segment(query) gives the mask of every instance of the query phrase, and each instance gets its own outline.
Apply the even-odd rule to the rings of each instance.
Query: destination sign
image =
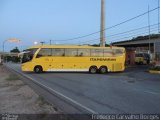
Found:
[[[116,58],[90,58],[90,61],[116,61]]]

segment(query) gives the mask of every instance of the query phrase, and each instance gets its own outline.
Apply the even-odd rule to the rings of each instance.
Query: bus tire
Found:
[[[42,66],[35,66],[34,71],[36,73],[42,73],[43,71],[43,70]]]
[[[104,74],[108,72],[108,68],[106,66],[102,66],[99,68],[99,72],[102,74]]]
[[[89,72],[92,74],[98,73],[97,72],[97,67],[96,66],[92,66],[89,68]]]

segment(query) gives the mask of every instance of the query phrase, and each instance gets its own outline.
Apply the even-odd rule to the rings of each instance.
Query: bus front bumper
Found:
[[[23,64],[21,66],[21,70],[25,72],[29,72],[33,71],[30,66]]]

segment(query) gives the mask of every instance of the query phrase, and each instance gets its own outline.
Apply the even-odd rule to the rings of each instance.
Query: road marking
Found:
[[[7,67],[8,67],[20,74],[26,77],[27,78],[28,78],[40,85],[55,93],[62,97],[63,97],[73,103],[77,105],[90,112],[93,114],[98,114],[98,113],[91,109],[85,106],[80,103],[79,103],[76,101],[70,98],[55,90],[47,86],[42,84],[42,83],[39,82],[27,75],[18,71],[11,67],[7,65]]]
[[[146,93],[155,94],[153,95],[158,95],[159,93],[148,91],[143,91]]]
[[[134,91],[146,93],[154,95],[159,95],[159,93],[150,91],[138,89],[133,89]]]

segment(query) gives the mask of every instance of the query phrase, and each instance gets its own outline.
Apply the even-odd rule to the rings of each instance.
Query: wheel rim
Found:
[[[94,68],[92,68],[91,71],[91,73],[96,73],[96,69]]]
[[[107,72],[106,68],[101,68],[101,73],[106,73]]]
[[[37,73],[41,71],[40,70],[37,66],[36,71]]]

